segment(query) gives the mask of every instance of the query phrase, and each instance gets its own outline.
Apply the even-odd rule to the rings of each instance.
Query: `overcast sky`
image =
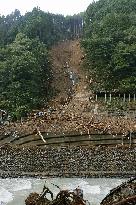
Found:
[[[9,14],[16,9],[20,10],[21,12],[21,14],[23,14],[27,11],[31,11],[33,8],[34,7],[40,7],[41,10],[48,12],[61,14],[66,15],[71,15],[76,14],[82,11],[85,11],[88,6],[93,0],[0,0],[0,13],[1,15],[5,15]]]

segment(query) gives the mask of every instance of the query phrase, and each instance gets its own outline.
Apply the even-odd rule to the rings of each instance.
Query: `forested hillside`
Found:
[[[136,89],[136,0],[100,0],[90,4],[85,14],[84,32],[84,36],[83,45],[85,49],[87,56],[87,66],[90,72],[90,76],[93,77],[94,81],[92,85],[94,90],[97,91],[107,90],[110,91],[118,91],[124,93],[130,92],[131,93],[135,93]]]
[[[57,42],[80,37],[82,32],[82,15],[77,15],[64,17],[63,15],[57,15],[41,11],[39,8],[34,8],[31,12],[27,12],[23,17],[17,9],[9,15],[5,16],[0,16],[0,94],[0,108],[5,110],[11,115],[12,119],[18,119],[22,116],[24,116],[33,109],[45,107],[48,101],[52,96],[55,91],[52,87],[53,76],[49,53],[48,52],[51,47],[57,43]]]
[[[0,46],[6,45],[13,42],[14,41],[17,34],[21,32],[31,39],[36,38],[37,38],[42,42],[48,46],[48,47],[54,44],[56,44],[57,41],[62,40],[71,39],[80,36],[82,32],[82,17],[82,13],[78,15],[64,17],[63,15],[48,13],[45,12],[41,10],[37,7],[38,8],[34,8],[31,12],[27,12],[24,16],[22,16],[19,10],[16,10],[12,13],[6,16],[0,16]]]
[[[133,100],[129,103],[121,99],[118,107],[113,98],[102,103],[94,97],[94,92],[105,91],[117,91],[120,93],[131,93],[135,94],[136,88],[136,16],[135,8],[136,4],[133,0],[128,1],[124,0],[100,0],[91,4],[86,12],[78,15],[68,16],[57,15],[44,12],[36,8],[22,16],[18,10],[7,16],[0,16],[0,115],[2,110],[6,111],[11,118],[7,127],[4,120],[0,123],[5,126],[0,126],[0,135],[17,132],[19,136],[35,133],[36,130],[48,133],[70,133],[75,132],[92,134],[97,133],[106,133],[110,134],[121,133],[125,136],[128,132],[132,132],[136,129],[135,122],[135,117],[132,113],[133,118],[128,118],[129,110],[133,107],[135,113],[135,99],[133,94]],[[114,116],[110,115],[111,109]],[[22,117],[26,116],[25,121]],[[132,107],[128,105],[132,103]]]
[[[0,96],[0,107],[11,112],[13,116],[18,118],[22,115],[24,115],[33,108],[38,107],[44,106],[49,96],[50,89],[51,73],[51,68],[49,64],[48,55],[47,51],[46,46],[37,39],[30,40],[28,37],[21,33],[18,33],[13,43],[7,45],[1,49],[0,54],[1,54],[0,59],[0,84],[1,82],[0,91],[1,95]]]
[[[64,49],[66,62],[59,67],[59,71],[57,65],[52,64],[52,60],[54,57],[59,66],[62,60],[60,55],[56,58],[57,55],[50,52],[56,50],[51,49],[55,46],[58,46],[60,42],[67,46],[69,40],[80,39],[85,52],[85,55],[81,57],[77,70],[79,71],[81,62],[84,58],[84,68],[87,68],[89,77],[83,73],[83,77],[87,77],[90,87],[90,93],[94,92],[105,91],[124,93],[130,93],[134,94],[136,91],[136,8],[136,0],[100,0],[90,4],[85,13],[81,13],[77,15],[69,16],[58,15],[44,12],[38,8],[34,8],[31,12],[27,12],[24,16],[17,10],[6,16],[0,16],[0,109],[6,110],[14,120],[19,119],[34,109],[40,109],[47,106],[48,102],[54,95],[58,94],[57,84],[61,84],[65,80],[58,81],[57,74],[59,72],[59,77],[63,71],[64,80],[68,70],[68,62],[73,54],[69,49]],[[80,45],[75,52],[80,53]],[[59,49],[57,52],[62,53]],[[64,91],[65,86],[63,86]]]

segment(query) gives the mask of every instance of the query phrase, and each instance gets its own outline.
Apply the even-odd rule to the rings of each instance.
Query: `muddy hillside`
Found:
[[[8,123],[0,127],[0,135],[6,135],[10,133],[15,131],[19,136],[28,134],[35,133],[40,129],[40,132],[63,133],[77,132],[82,133],[84,132],[89,134],[92,133],[106,133],[110,134],[114,133],[120,133],[127,134],[130,130],[132,131],[136,130],[135,120],[134,119],[117,116],[110,117],[103,114],[99,112],[101,106],[102,105],[95,101],[95,99],[90,89],[91,85],[91,81],[88,77],[88,75],[83,63],[85,55],[80,46],[80,42],[77,40],[72,41],[65,41],[58,44],[53,47],[50,51],[50,53],[53,71],[53,85],[55,92],[55,96],[49,103],[48,107],[38,110],[34,111],[28,118],[20,122],[12,123]],[[40,113],[37,116],[36,113]]]

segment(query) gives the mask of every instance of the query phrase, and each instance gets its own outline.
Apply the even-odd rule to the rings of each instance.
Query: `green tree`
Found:
[[[134,84],[136,77],[136,52],[135,48],[136,40],[135,36],[136,28],[136,10],[135,12],[136,5],[136,1],[132,0],[128,1],[124,0],[116,1],[118,0],[99,0],[99,1],[92,3],[88,8],[85,15],[84,34],[84,39],[82,43],[86,51],[87,55],[87,61],[88,67],[92,75],[93,74],[96,81],[95,89],[100,90],[104,89],[109,90],[117,89],[123,92],[127,91],[135,92],[136,88]]]
[[[31,40],[23,34],[19,33],[16,37],[15,41],[4,49],[1,49],[0,68],[0,75],[1,91],[2,95],[0,97],[1,107],[11,112],[15,112],[20,109],[22,113],[22,106],[27,110],[29,110],[37,107],[44,106],[49,96],[51,77],[51,72],[48,57],[48,53],[46,48],[44,44],[35,39]]]
[[[0,17],[0,45],[2,46],[6,45],[10,43],[14,40],[16,36],[19,31],[19,29],[21,22],[22,17],[19,10],[16,9],[15,11],[5,17],[5,16]]]

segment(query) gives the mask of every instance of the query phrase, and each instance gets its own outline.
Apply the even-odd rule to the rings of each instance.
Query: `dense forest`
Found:
[[[99,0],[89,5],[85,14],[84,25],[84,39],[82,43],[85,49],[87,57],[87,66],[90,72],[90,76],[94,78],[93,89],[96,91],[103,91],[103,90],[124,92],[135,93],[136,89],[136,0]]]
[[[38,8],[34,8],[31,12],[27,12],[23,17],[20,13],[20,11],[16,10],[9,15],[5,16],[0,16],[0,94],[0,108],[8,111],[13,118],[17,119],[24,115],[28,112],[33,109],[42,107],[46,105],[48,101],[52,96],[53,91],[52,90],[51,84],[53,77],[49,54],[48,53],[50,47],[60,41],[77,38],[81,37],[82,31],[83,22],[82,18],[82,14],[72,16],[54,15],[56,14],[47,13],[42,11]]]

